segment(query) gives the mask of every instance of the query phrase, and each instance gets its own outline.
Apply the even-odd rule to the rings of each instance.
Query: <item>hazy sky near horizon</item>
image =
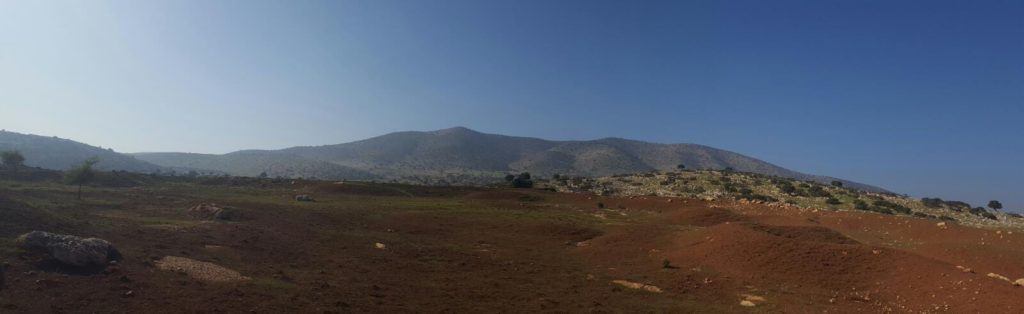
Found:
[[[591,139],[611,136],[670,143],[699,143],[739,152],[799,171],[842,177],[915,195],[967,200],[977,205],[992,198],[1024,210],[1024,18],[1022,1],[214,1],[4,1],[0,2],[0,128],[25,133],[59,136],[124,152],[163,151],[222,153],[240,149],[342,143],[400,130],[429,130],[461,125],[484,132],[555,139]]]

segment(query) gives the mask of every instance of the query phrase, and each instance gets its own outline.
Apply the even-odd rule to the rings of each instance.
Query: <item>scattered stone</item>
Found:
[[[40,231],[34,231],[19,236],[17,242],[20,247],[27,250],[45,251],[57,261],[71,266],[82,267],[105,265],[111,260],[119,259],[121,256],[118,250],[106,240],[95,238],[82,238],[77,236],[56,234]]]
[[[1018,279],[1015,281],[1013,283],[1014,286],[1024,286],[1024,278],[1020,278],[1022,279]]]
[[[747,294],[742,294],[741,296],[746,300],[753,302],[765,302],[766,300],[765,298],[760,296]]]
[[[946,222],[938,222],[936,225],[941,229],[946,229],[948,228]]]
[[[742,300],[740,303],[741,306],[748,307],[753,307],[757,305],[755,303],[748,300]]]
[[[251,278],[243,276],[238,272],[212,263],[199,261],[183,257],[167,256],[155,263],[157,268],[162,270],[182,272],[193,278],[203,281],[214,282],[224,282],[247,281]]]
[[[958,265],[955,267],[963,272],[968,273],[974,273],[973,269]]]
[[[643,283],[632,282],[625,280],[614,280],[611,282],[628,288],[644,290],[650,292],[659,293],[664,292],[660,288],[652,285],[643,284]]]
[[[386,245],[378,242],[379,243],[375,243],[374,245],[376,249],[386,249]]]
[[[1010,282],[1009,278],[1006,277],[998,274],[992,273],[988,273],[987,275],[988,277],[997,279],[1005,281]]]
[[[301,194],[303,195],[296,195],[295,198],[296,201],[307,202],[315,202],[315,199],[309,195]]]
[[[215,204],[208,204],[204,203],[191,208],[187,211],[189,215],[194,218],[206,220],[214,220],[237,221],[242,219],[242,214],[240,210],[233,208],[219,206]]]

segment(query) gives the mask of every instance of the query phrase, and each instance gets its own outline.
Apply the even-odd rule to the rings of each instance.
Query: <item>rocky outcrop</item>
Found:
[[[212,263],[199,261],[183,257],[167,256],[156,262],[157,268],[162,270],[182,272],[195,279],[210,282],[225,282],[246,281],[251,278],[243,276],[238,272]]]
[[[295,198],[296,201],[309,202],[315,202],[315,200],[312,196],[303,194],[304,195],[296,195]]]
[[[42,251],[47,253],[56,260],[64,264],[79,267],[99,266],[107,265],[109,261],[121,258],[119,251],[112,244],[105,240],[96,238],[86,238],[70,235],[63,235],[40,231],[34,231],[29,233],[21,235],[17,240],[19,247],[28,250]]]
[[[214,220],[235,221],[242,220],[243,216],[240,210],[228,207],[222,207],[215,204],[200,204],[188,210],[188,214],[194,218],[206,220]]]

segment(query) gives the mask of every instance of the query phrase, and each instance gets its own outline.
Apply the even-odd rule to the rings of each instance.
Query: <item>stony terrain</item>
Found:
[[[190,179],[107,174],[86,189],[83,201],[75,200],[75,189],[61,184],[50,174],[0,174],[0,262],[5,270],[0,291],[0,313],[646,313],[1019,313],[1024,311],[1024,289],[1011,283],[1024,276],[1024,230],[1009,224],[976,228],[948,220],[855,210],[831,210],[806,204],[786,206],[728,199],[723,195],[713,200],[663,196],[626,196],[552,192],[539,189],[440,187],[241,178]],[[18,248],[16,237],[34,230],[102,239],[116,247],[122,257],[99,269],[66,266],[44,252]],[[309,195],[316,201],[296,202],[295,195]],[[229,208],[232,215],[217,215]]]
[[[587,193],[608,196],[663,196],[700,199],[709,201],[728,200],[796,209],[816,209],[836,211],[865,211],[896,215],[904,215],[975,226],[1024,228],[1024,220],[1019,215],[975,207],[962,202],[952,201],[917,199],[891,193],[870,192],[844,186],[840,183],[830,184],[743,172],[704,170],[700,171],[669,171],[593,178],[565,177],[550,181],[550,187],[562,192]]]

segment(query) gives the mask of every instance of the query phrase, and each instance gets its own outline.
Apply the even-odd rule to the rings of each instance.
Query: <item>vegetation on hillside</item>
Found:
[[[120,170],[144,173],[148,173],[162,169],[162,167],[116,152],[111,149],[92,146],[66,139],[18,133],[6,131],[0,131],[0,151],[16,151],[23,157],[24,166],[37,167],[56,170],[67,170],[84,160],[91,157],[97,157],[103,161],[95,165],[96,169],[103,170]]]
[[[879,188],[833,178],[804,174],[736,153],[696,144],[663,144],[613,138],[585,141],[556,141],[482,133],[464,128],[452,128],[428,132],[399,132],[350,143],[269,151],[243,151],[221,155],[170,153],[135,154],[137,158],[168,167],[184,167],[219,171],[235,175],[255,176],[266,170],[270,176],[311,177],[334,180],[371,179],[428,185],[478,185],[499,181],[508,173],[530,172],[537,177],[549,177],[556,173],[586,176],[603,176],[618,173],[636,173],[657,170],[671,170],[683,165],[687,169],[729,169],[827,183],[836,181],[849,186],[881,192]]]
[[[611,196],[666,196],[692,198],[708,200],[733,200],[743,202],[802,208],[819,209],[869,211],[889,215],[911,215],[916,217],[983,225],[998,224],[1002,222],[1024,223],[1017,215],[994,212],[959,201],[947,201],[937,198],[914,199],[904,195],[870,192],[848,187],[837,181],[829,184],[745,172],[704,170],[696,171],[651,172],[631,175],[618,175],[594,178],[574,177],[559,177],[548,182],[552,188],[565,192],[580,192]],[[992,201],[987,205],[994,210],[1003,208],[998,201]]]

